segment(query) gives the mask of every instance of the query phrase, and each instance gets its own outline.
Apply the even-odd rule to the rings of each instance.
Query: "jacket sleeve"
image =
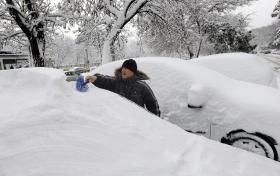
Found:
[[[95,75],[97,78],[93,83],[96,87],[108,90],[114,92],[115,92],[116,83],[116,79],[114,77],[101,75],[102,74],[95,74]]]
[[[153,92],[149,86],[145,83],[144,82],[145,87],[144,94],[144,102],[146,109],[153,113],[154,114],[160,117],[160,111],[158,103],[156,98]]]

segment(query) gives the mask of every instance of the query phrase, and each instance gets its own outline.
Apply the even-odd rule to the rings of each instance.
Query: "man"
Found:
[[[86,76],[86,81],[91,83],[100,88],[108,90],[116,93],[124,97],[145,108],[152,113],[160,117],[160,112],[159,108],[158,103],[151,89],[143,80],[147,80],[150,78],[146,74],[138,70],[135,60],[130,59],[123,62],[122,67],[115,71],[115,77],[106,76],[98,74],[96,74],[93,76]]]

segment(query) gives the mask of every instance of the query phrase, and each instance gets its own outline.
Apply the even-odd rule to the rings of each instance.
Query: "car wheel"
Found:
[[[265,139],[261,136],[254,134],[248,133],[242,130],[238,131],[237,131],[229,133],[227,136],[221,139],[221,142],[224,143],[231,145],[235,147],[243,149],[247,151],[251,152],[270,158],[276,160],[278,160],[278,155],[276,150],[273,144],[266,139]]]

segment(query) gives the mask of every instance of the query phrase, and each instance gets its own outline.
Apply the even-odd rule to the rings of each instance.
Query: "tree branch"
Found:
[[[125,19],[129,21],[129,20],[135,16],[139,10],[143,8],[149,1],[150,0],[138,0],[140,1],[136,1],[138,2],[131,8],[130,9],[127,13],[126,17]]]
[[[26,19],[21,18],[21,16],[19,14],[17,10],[14,10],[16,9],[11,7],[14,7],[15,4],[14,4],[13,0],[6,0],[6,2],[9,6],[10,5],[10,7],[8,7],[8,9],[11,15],[22,30],[26,35],[29,38],[31,38],[31,33],[29,29],[26,25],[25,21],[24,20]]]
[[[15,5],[8,4],[6,7],[8,8],[6,9],[14,9],[16,12],[17,10],[17,12],[22,18],[26,18],[24,14],[22,14],[22,13],[19,9],[15,7]]]
[[[104,0],[104,2],[106,6],[106,7],[110,12],[111,13],[116,17],[118,17],[119,10],[113,6],[111,5],[109,0]]]
[[[126,18],[128,10],[131,6],[136,0],[131,0],[129,1],[125,1],[128,3],[125,3],[124,10],[124,15]]]
[[[141,10],[143,11],[139,11],[139,13],[146,13],[151,14],[161,19],[164,23],[168,24],[167,20],[166,20],[156,13],[152,12],[154,11],[148,10]]]
[[[219,2],[213,5],[213,6],[209,8],[208,12],[211,12],[215,10],[216,7],[217,9],[217,6],[222,4],[224,2]]]
[[[14,33],[4,37],[3,39],[2,37],[2,40],[6,40],[17,36],[21,34],[23,34],[23,32],[22,31],[18,31]]]

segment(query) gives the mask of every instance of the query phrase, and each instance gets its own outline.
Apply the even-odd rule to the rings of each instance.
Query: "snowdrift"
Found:
[[[266,175],[279,176],[280,170],[280,164],[274,161],[197,136],[188,133],[178,127],[158,118],[140,107],[113,93],[90,86],[89,92],[85,93],[77,92],[73,84],[66,82],[62,71],[53,69],[38,68],[34,69],[24,69],[0,71],[0,104],[1,108],[0,121],[0,175],[11,176],[21,175],[28,176],[34,175],[49,176],[53,175],[66,176],[74,175],[123,176],[139,175],[152,176],[158,175],[167,176],[199,176],[203,175],[212,176],[220,175],[227,176],[261,176]]]
[[[274,87],[278,87],[277,78],[274,72],[272,67],[261,57],[253,54],[241,53],[224,53],[222,54],[218,54],[196,58],[189,61],[190,62],[199,64],[219,72],[231,78],[238,80]]]

